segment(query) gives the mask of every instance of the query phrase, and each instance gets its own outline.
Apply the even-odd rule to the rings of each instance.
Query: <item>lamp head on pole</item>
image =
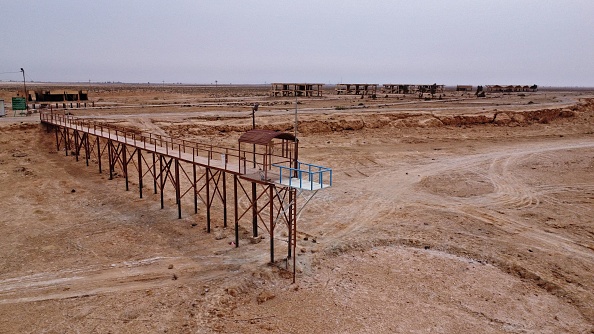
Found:
[[[255,129],[255,113],[258,109],[259,105],[259,103],[255,103],[252,108],[252,129]]]
[[[24,91],[23,89],[25,100],[25,106],[28,111],[28,105],[27,103],[28,99],[28,95],[27,91],[26,86],[25,72],[23,68],[20,68],[20,69],[23,74],[23,79]]]

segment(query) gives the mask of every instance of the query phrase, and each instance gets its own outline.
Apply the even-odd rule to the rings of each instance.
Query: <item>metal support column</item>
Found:
[[[289,221],[288,222],[288,254],[287,258],[290,259],[292,255],[292,251],[291,247],[293,242],[292,243],[293,231],[293,218],[292,220],[293,214],[293,190],[289,188],[289,200],[288,217]]]
[[[78,131],[74,130],[73,133],[75,144],[75,148],[74,153],[75,157],[75,161],[79,162],[79,144],[78,135]]]
[[[181,187],[180,183],[179,164],[179,160],[175,158],[175,180],[176,184],[175,186],[176,196],[176,200],[178,208],[178,219],[182,219],[181,202],[181,191],[180,187]]]
[[[207,233],[210,233],[211,229],[211,206],[210,185],[210,168],[207,167],[206,170],[206,176],[205,174],[206,180],[206,198],[207,218]]]
[[[142,155],[141,150],[139,147],[137,150],[138,169],[138,173],[139,181],[138,179],[139,185],[139,194],[140,198],[143,198],[143,181],[142,162]]]
[[[238,176],[234,174],[233,176],[234,182],[234,211],[235,231],[235,247],[239,247],[239,239],[238,222],[239,218],[238,211],[238,194],[237,190],[238,180]]]
[[[56,145],[56,150],[59,151],[60,149],[60,143],[58,135],[58,131],[59,127],[57,126],[54,127],[55,131]]]
[[[109,179],[112,180],[113,178],[113,163],[112,158],[113,160],[113,156],[112,151],[113,153],[112,141],[110,140],[109,139],[107,143],[108,151],[108,155],[109,173],[110,174]]]
[[[101,152],[100,139],[98,135],[96,138],[97,155],[98,163],[99,172],[101,175],[102,171],[101,156]]]
[[[273,198],[274,200],[273,186],[269,184],[269,192],[270,220],[270,228],[269,226],[270,234],[270,263],[274,263],[274,205]]]
[[[224,227],[227,227],[227,201],[226,182],[226,173],[223,171],[221,171],[223,179],[223,213]]]
[[[126,144],[122,144],[121,149],[122,153],[123,171],[125,177],[125,181],[126,191],[129,191],[129,182],[127,164],[128,166],[127,153],[127,149]]]
[[[159,185],[160,183],[160,191],[161,209],[165,208],[164,207],[164,192],[163,169],[163,156],[161,155],[159,155],[159,159],[160,175],[159,173],[160,180]]]
[[[155,152],[152,152],[152,164],[153,176],[154,194],[157,194],[157,174],[156,167]]]
[[[296,277],[296,259],[297,257],[295,253],[296,252],[297,232],[297,190],[295,189],[290,189],[290,190],[293,195],[293,208],[292,212],[293,212],[291,219],[292,233],[293,239],[292,248],[294,256],[293,257],[293,283],[295,283]]]
[[[87,167],[89,166],[90,152],[89,135],[90,134],[86,133],[83,135],[85,146],[85,157],[86,165]]]
[[[255,182],[252,182],[252,221],[253,233],[253,237],[257,237],[258,235],[258,227],[257,225],[258,221],[257,214],[258,216],[257,201],[257,191],[256,186],[257,186]]]
[[[194,163],[192,164],[193,170],[193,178],[194,206],[194,213],[197,214],[198,212],[198,192],[197,185],[196,164]]]
[[[70,149],[69,140],[69,132],[67,127],[65,127],[64,130],[64,139],[65,155],[68,156],[68,150]]]

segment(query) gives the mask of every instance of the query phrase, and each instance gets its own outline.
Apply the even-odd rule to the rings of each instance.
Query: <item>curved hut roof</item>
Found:
[[[241,143],[248,143],[262,145],[266,145],[269,143],[275,138],[292,141],[298,141],[295,136],[289,133],[285,133],[278,131],[262,129],[254,129],[248,131],[240,136],[239,141]]]

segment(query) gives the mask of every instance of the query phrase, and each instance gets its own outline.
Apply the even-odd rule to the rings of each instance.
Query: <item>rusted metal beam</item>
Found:
[[[163,155],[159,155],[159,167],[160,171],[159,176],[160,180],[159,185],[160,194],[161,208],[162,210],[164,207],[164,190],[163,171]]]
[[[196,186],[197,180],[197,175],[196,164],[194,164],[192,165],[193,173],[193,189],[194,187],[193,193],[194,209],[194,213],[197,214],[198,212],[198,197],[197,184]]]
[[[90,152],[89,134],[87,133],[84,134],[85,150],[85,159],[86,165],[87,167],[89,166]]]
[[[68,152],[70,148],[69,141],[69,131],[67,127],[64,127],[64,141],[65,151],[65,155],[68,156]]]
[[[227,227],[227,193],[226,178],[226,174],[223,170],[223,172],[221,172],[223,176],[223,187],[222,185],[223,193],[223,199],[222,197],[223,205],[223,217],[224,227]]]
[[[239,225],[238,200],[238,190],[237,192],[238,184],[238,177],[237,175],[233,175],[234,183],[234,217],[235,227],[234,225],[235,231],[235,247],[239,247]]]
[[[157,178],[156,167],[156,163],[155,152],[152,152],[152,162],[153,178],[154,194],[157,194]]]
[[[75,145],[74,144],[75,149],[74,151],[75,159],[78,163],[79,157],[79,148],[78,131],[74,129],[73,134]]]
[[[210,233],[211,229],[211,207],[210,186],[210,168],[207,167],[206,170],[206,199],[207,219],[207,233]]]
[[[181,202],[181,191],[179,167],[179,160],[174,158],[175,162],[175,175],[176,185],[175,183],[176,198],[178,210],[178,219],[182,219]]]
[[[274,263],[274,230],[275,226],[274,219],[274,207],[272,199],[274,198],[273,187],[275,186],[269,185],[268,187],[269,191],[269,195],[270,201],[269,205],[270,209],[270,226],[269,230],[270,234],[270,263]]]
[[[97,157],[98,163],[99,173],[102,173],[101,155],[100,137],[98,136],[97,135],[96,140],[97,153],[98,159]]]
[[[128,167],[127,153],[126,144],[122,144],[121,148],[123,164],[123,171],[125,179],[125,185],[126,191],[129,191],[129,185],[128,170],[127,165]]]
[[[55,130],[54,133],[55,131],[56,145],[56,149],[59,153],[60,149],[60,141],[58,135],[58,131],[60,128],[59,126],[55,126]]]
[[[293,195],[293,191],[289,190],[289,201],[290,205],[289,210],[289,218],[288,239],[288,253],[287,258],[290,259],[292,255],[292,249],[291,251],[293,233],[292,232],[293,226],[292,221],[293,223],[293,210],[292,201],[294,200]]]
[[[143,196],[143,180],[142,161],[142,156],[141,149],[137,149],[138,172],[139,192],[139,196],[142,200]]]
[[[256,183],[252,181],[252,224],[253,236],[254,238],[258,236],[258,228],[257,223],[258,225],[258,220],[257,215],[258,217],[257,202],[257,194]]]
[[[113,167],[112,169],[113,163],[112,158],[113,160],[112,149],[113,151],[111,140],[108,140],[107,144],[108,152],[108,157],[109,175],[109,179],[112,180],[113,178]]]

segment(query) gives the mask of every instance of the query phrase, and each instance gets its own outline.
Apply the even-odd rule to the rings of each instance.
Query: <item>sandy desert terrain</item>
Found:
[[[231,246],[234,231],[215,220],[214,231],[206,234],[204,209],[195,215],[189,206],[180,220],[171,198],[163,210],[156,194],[140,199],[134,191],[125,191],[122,177],[111,180],[95,168],[56,151],[54,135],[46,133],[37,115],[0,117],[0,333],[524,333],[594,333],[594,90],[541,90],[537,92],[488,94],[485,99],[449,90],[439,99],[420,100],[416,95],[380,96],[376,99],[334,95],[330,89],[320,98],[269,98],[267,86],[155,86],[106,84],[85,87],[96,108],[65,110],[78,117],[188,139],[234,146],[240,134],[251,128],[251,106],[258,102],[257,127],[292,132],[296,104],[299,120],[300,158],[334,169],[334,186],[319,193],[308,205],[298,223],[297,281],[294,285],[281,259],[269,265],[268,242],[244,243],[238,249]],[[8,101],[18,87],[5,83],[0,86],[0,98]]]

